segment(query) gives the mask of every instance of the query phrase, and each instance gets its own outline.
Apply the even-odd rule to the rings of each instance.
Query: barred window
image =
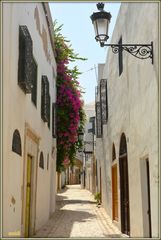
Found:
[[[18,83],[22,90],[26,93],[31,93],[32,85],[32,73],[33,61],[32,50],[33,46],[31,37],[29,32],[27,26],[20,26],[19,29],[19,51],[18,70]]]
[[[43,152],[40,153],[39,166],[40,168],[44,169],[44,159]]]
[[[56,138],[56,103],[53,103],[52,106],[52,134],[53,138]]]
[[[108,109],[107,94],[107,80],[105,79],[101,79],[100,84],[100,96],[101,108],[102,120],[102,124],[106,124],[107,123],[108,115]]]
[[[19,131],[16,129],[13,134],[12,143],[12,151],[20,155],[21,157],[22,153],[21,144],[21,139]]]
[[[96,136],[97,138],[101,138],[102,136],[102,122],[101,111],[101,107],[100,102],[96,102]]]
[[[48,122],[49,125],[49,109],[48,111],[49,103],[49,84],[47,76],[42,76],[41,94],[41,118],[42,118],[44,122]]]
[[[33,83],[31,95],[31,96],[32,101],[36,107],[37,103],[37,65],[33,57],[32,72],[32,83]]]

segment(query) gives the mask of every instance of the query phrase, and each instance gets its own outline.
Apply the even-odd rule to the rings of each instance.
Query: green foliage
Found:
[[[97,204],[100,204],[101,198],[101,193],[99,192],[97,192],[94,197],[94,198],[97,202]]]

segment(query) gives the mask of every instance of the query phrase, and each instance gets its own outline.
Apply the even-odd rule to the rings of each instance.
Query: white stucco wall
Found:
[[[102,77],[107,78],[108,102],[109,115],[107,125],[104,125],[103,132],[103,142],[104,152],[102,149],[102,154],[106,160],[102,161],[104,171],[102,176],[103,194],[103,203],[109,215],[112,216],[112,201],[111,180],[112,144],[115,143],[116,155],[116,161],[119,165],[119,148],[121,133],[125,133],[127,142],[128,158],[129,184],[130,216],[130,236],[135,237],[147,237],[147,233],[143,224],[143,202],[145,197],[142,193],[143,191],[141,183],[141,172],[140,168],[141,162],[147,157],[149,158],[150,170],[151,215],[152,229],[152,237],[158,237],[158,148],[158,84],[159,86],[158,76],[158,3],[122,3],[119,14],[117,19],[112,38],[111,43],[117,43],[122,35],[122,43],[137,43],[150,44],[153,40],[154,50],[154,64],[151,63],[151,59],[141,60],[136,58],[124,51],[123,52],[123,72],[119,77],[118,59],[118,55],[112,53],[111,47],[109,49]],[[119,219],[118,224],[121,228],[120,215],[120,203],[119,205]],[[97,155],[99,159],[100,149],[98,145]],[[119,167],[118,170],[118,188],[120,187],[119,178]],[[120,199],[120,188],[118,191],[118,196]],[[97,140],[98,144],[102,140]]]
[[[40,151],[43,151],[44,155],[45,166],[44,171],[37,166],[37,182],[36,205],[36,229],[40,228],[48,219],[50,210],[50,191],[51,173],[53,177],[55,181],[55,168],[56,160],[52,156],[52,149],[56,144],[52,137],[52,113],[50,116],[50,131],[41,118],[41,75],[47,75],[50,86],[51,103],[55,101],[56,96],[55,79],[53,76],[53,68],[56,74],[56,63],[49,38],[49,34],[45,15],[42,4],[38,3],[3,3],[3,130],[3,212],[3,236],[8,237],[8,233],[11,232],[20,231],[22,237],[24,232],[21,232],[22,224],[22,201],[24,189],[23,188],[23,178],[24,162],[27,153],[24,150],[28,148],[25,144],[25,123],[27,123],[34,132],[40,137],[38,159]],[[30,33],[33,43],[33,54],[38,67],[37,76],[37,107],[35,107],[31,100],[31,94],[25,94],[18,85],[18,78],[19,34],[19,25],[26,25]],[[34,15],[36,6],[38,8],[40,24],[41,30],[43,25],[47,33],[48,46],[47,48],[50,54],[51,59],[51,63],[47,60],[43,46],[43,42],[37,29]],[[19,130],[21,138],[22,150],[22,157],[12,151],[12,137],[15,129]],[[47,170],[47,154],[49,154],[49,170]],[[11,202],[12,196],[15,200],[15,204]],[[55,186],[53,186],[53,195],[55,191]],[[55,195],[51,200],[55,202]],[[54,211],[54,202],[53,207],[52,211]]]

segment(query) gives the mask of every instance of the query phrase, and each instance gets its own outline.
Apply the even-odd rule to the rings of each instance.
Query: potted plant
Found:
[[[99,192],[97,192],[94,197],[94,198],[97,202],[97,206],[99,206],[101,203],[101,193]]]

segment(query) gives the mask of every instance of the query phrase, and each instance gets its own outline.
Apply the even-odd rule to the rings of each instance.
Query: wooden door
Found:
[[[120,170],[120,190],[121,208],[121,231],[126,234],[129,235],[130,235],[130,224],[129,207],[129,191],[128,174],[127,156],[127,154],[123,155],[125,156],[120,156],[120,162],[119,160]]]
[[[119,221],[118,220],[118,189],[117,180],[118,182],[117,175],[117,164],[116,164],[112,166],[112,212],[113,220]]]
[[[27,157],[27,177],[26,194],[26,208],[25,213],[26,211],[25,218],[25,237],[29,237],[30,233],[30,220],[31,204],[31,178],[32,162],[32,158],[29,154]]]
[[[146,159],[146,164],[147,178],[147,193],[148,197],[147,195],[148,205],[148,210],[147,212],[148,216],[149,230],[149,235],[150,239],[152,237],[151,224],[151,210],[150,195],[150,174],[149,165],[149,161],[150,160]]]

